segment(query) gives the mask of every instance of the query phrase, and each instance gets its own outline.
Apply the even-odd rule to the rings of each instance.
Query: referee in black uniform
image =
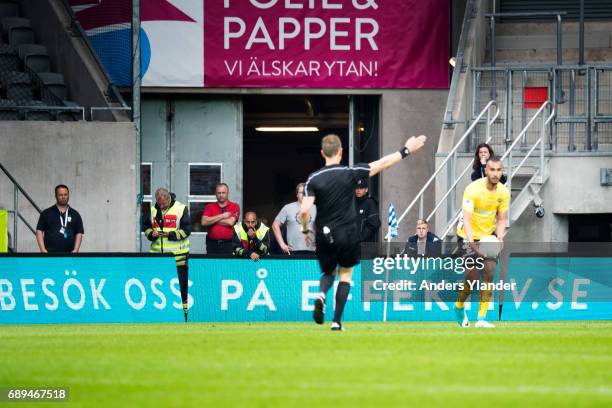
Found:
[[[355,164],[354,168],[340,165],[343,151],[340,138],[336,135],[331,134],[323,137],[321,153],[325,161],[325,167],[311,174],[306,183],[300,213],[300,219],[305,239],[310,231],[308,229],[309,211],[313,204],[317,204],[316,231],[316,253],[322,273],[320,281],[320,293],[315,301],[313,317],[316,323],[320,324],[324,323],[324,310],[326,295],[334,280],[338,266],[339,282],[336,294],[336,307],[331,330],[342,330],[341,318],[349,293],[353,267],[359,263],[360,258],[359,235],[355,222],[356,216],[354,192],[359,179],[372,176],[392,166],[423,146],[426,140],[426,136],[411,137],[399,151],[385,156],[375,162]]]

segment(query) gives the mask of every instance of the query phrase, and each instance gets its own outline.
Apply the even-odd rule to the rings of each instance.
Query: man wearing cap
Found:
[[[356,198],[357,222],[357,226],[359,233],[359,242],[376,242],[378,233],[381,223],[378,210],[378,204],[376,200],[368,194],[369,191],[368,178],[360,178],[357,182],[357,186],[355,192]]]

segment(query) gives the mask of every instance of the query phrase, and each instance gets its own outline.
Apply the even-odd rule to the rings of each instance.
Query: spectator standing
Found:
[[[307,235],[306,240],[302,231],[302,225],[299,218],[300,212],[300,208],[304,195],[304,187],[305,183],[299,183],[296,187],[296,201],[285,205],[277,215],[272,225],[272,230],[280,248],[284,254],[314,254],[316,248],[314,232],[315,230],[316,206],[312,206],[309,211],[308,228],[310,232]],[[286,226],[286,230],[287,242],[284,240],[281,229],[282,224]]]
[[[377,234],[381,224],[378,208],[378,204],[375,199],[368,194],[369,190],[369,182],[368,177],[358,179],[355,193],[356,199],[357,221],[360,242],[377,242]]]
[[[238,204],[229,200],[229,186],[225,183],[218,183],[215,189],[216,202],[208,204],[205,208],[201,218],[201,225],[209,228],[206,238],[206,254],[231,255],[233,248],[232,241],[234,232],[233,227],[239,219],[240,213],[240,208]]]
[[[40,215],[36,229],[36,239],[41,253],[75,253],[79,252],[84,232],[83,223],[80,214],[73,208],[69,207],[69,188],[65,185],[61,184],[55,187],[55,194],[56,204],[44,210]]]

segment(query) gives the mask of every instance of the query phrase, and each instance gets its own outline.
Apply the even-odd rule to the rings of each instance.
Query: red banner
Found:
[[[449,0],[209,0],[204,2],[204,87],[267,87],[324,88],[447,88],[449,76],[448,68],[450,31]]]

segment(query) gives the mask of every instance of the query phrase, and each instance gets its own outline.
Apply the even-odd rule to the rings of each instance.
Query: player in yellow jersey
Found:
[[[479,240],[483,237],[495,233],[502,246],[507,222],[507,214],[510,198],[510,190],[499,181],[503,173],[503,164],[498,157],[490,157],[485,166],[486,177],[477,180],[468,185],[465,189],[462,202],[463,220],[457,231],[459,248],[465,258],[475,258],[480,257],[484,259],[484,268],[480,269],[474,268],[467,270],[465,274],[464,287],[460,292],[454,309],[458,324],[463,327],[469,327],[469,322],[465,312],[464,303],[471,292],[469,282],[478,281],[482,272],[481,282],[491,283],[497,260],[484,257],[479,251]],[[492,290],[481,290],[478,317],[476,327],[495,327],[485,320],[489,301],[492,296]]]

